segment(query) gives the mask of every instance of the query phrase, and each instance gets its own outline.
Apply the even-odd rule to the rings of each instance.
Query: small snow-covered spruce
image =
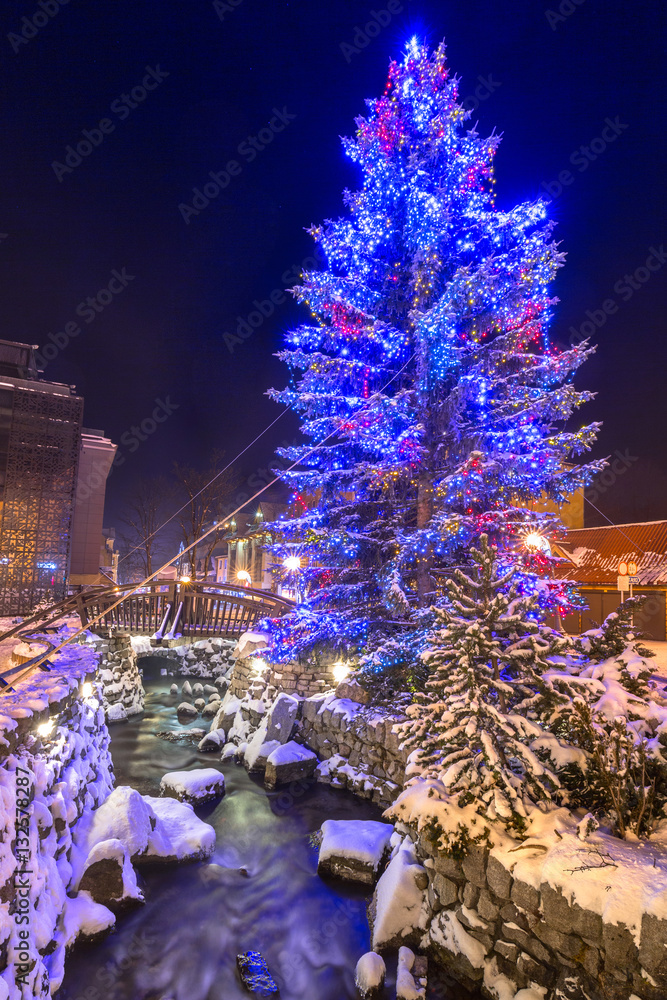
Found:
[[[422,656],[432,671],[424,694],[409,711],[410,720],[401,727],[405,746],[414,751],[410,760],[422,777],[438,777],[461,807],[473,804],[481,815],[500,821],[509,830],[521,836],[528,812],[538,803],[550,801],[561,785],[556,774],[542,759],[552,742],[558,750],[558,742],[529,717],[534,703],[551,698],[554,692],[543,683],[541,675],[548,666],[547,657],[559,648],[560,639],[537,620],[537,596],[519,594],[514,566],[500,567],[496,549],[483,534],[478,548],[471,548],[469,571],[458,569],[450,582],[447,606],[436,610],[439,626],[429,635],[429,646]],[[540,755],[530,747],[534,740],[540,740]]]
[[[599,662],[620,657],[627,661],[629,655],[646,661],[656,655],[642,643],[640,631],[646,596],[627,598],[616,610],[605,618],[600,627],[583,633],[575,643],[576,648],[590,661]],[[635,676],[627,675],[627,688],[634,694],[646,695],[648,691],[647,683],[653,671],[647,662]]]

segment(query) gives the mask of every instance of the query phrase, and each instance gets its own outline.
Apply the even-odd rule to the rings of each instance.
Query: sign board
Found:
[[[632,586],[637,585],[639,582],[639,576],[634,575],[629,577],[629,581]]]
[[[628,564],[624,561],[620,561],[618,565],[618,569],[617,570],[619,577],[624,577],[628,575]]]
[[[628,575],[632,577],[636,576],[637,572],[638,572],[638,568],[637,564],[633,561],[629,561],[627,564],[627,571]],[[635,582],[637,581],[632,581]]]
[[[617,577],[617,590],[622,593],[629,592],[629,587],[630,579],[627,574],[623,575],[619,574]]]

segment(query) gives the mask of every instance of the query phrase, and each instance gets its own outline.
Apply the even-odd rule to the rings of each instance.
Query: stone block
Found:
[[[533,935],[539,939],[546,947],[570,959],[574,959],[581,951],[585,946],[581,939],[573,935],[565,934],[560,931],[541,921],[537,921],[531,927]]]
[[[606,970],[619,969],[627,970],[637,961],[637,949],[632,935],[624,924],[613,924],[603,923],[602,934],[602,945],[605,957],[604,964]]]
[[[470,882],[467,882],[464,888],[463,897],[463,902],[466,907],[470,909],[475,909],[480,895],[480,890]]]
[[[486,873],[489,889],[499,898],[503,900],[509,900],[511,891],[512,877],[508,870],[492,855],[488,859]]]
[[[494,950],[506,960],[512,963],[516,963],[519,954],[519,950],[516,944],[503,941],[504,940],[497,940],[494,945]]]
[[[596,945],[602,942],[602,920],[600,915],[588,910],[584,909],[575,903],[570,904],[563,896],[559,887],[558,891],[546,882],[541,885],[541,896],[545,922],[563,933],[573,933]]]
[[[654,979],[667,980],[667,921],[649,914],[644,914],[642,920],[640,944],[638,959],[641,965]]]
[[[556,970],[549,969],[537,962],[529,955],[525,953],[520,954],[517,963],[517,968],[520,973],[524,975],[530,982],[534,982],[543,987],[548,987],[556,975]]]
[[[431,883],[436,894],[441,904],[441,906],[445,908],[453,906],[458,900],[458,885],[437,871]]]
[[[466,879],[478,888],[485,888],[487,883],[486,880],[486,868],[488,856],[488,850],[478,846],[472,846],[462,862],[462,869]]]
[[[510,899],[520,908],[534,913],[538,912],[540,904],[540,894],[534,887],[524,882],[515,879],[511,888]]]
[[[491,895],[487,889],[481,889],[477,905],[477,910],[482,918],[490,922],[495,921],[499,915],[499,908],[493,900]]]

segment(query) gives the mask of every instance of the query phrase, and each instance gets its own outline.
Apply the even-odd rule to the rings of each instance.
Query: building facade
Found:
[[[2,340],[0,348],[0,615],[26,613],[41,601],[58,600],[66,595],[70,548],[70,537],[84,400],[75,394],[73,387],[41,379],[35,361],[35,346]]]

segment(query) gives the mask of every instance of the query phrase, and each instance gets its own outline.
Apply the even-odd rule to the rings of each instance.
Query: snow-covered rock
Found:
[[[215,695],[215,696],[219,697],[219,690],[214,685],[208,684],[203,684],[203,694],[209,696],[209,701],[211,695]]]
[[[62,918],[62,924],[64,943],[67,948],[71,948],[75,943],[83,940],[94,942],[105,936],[114,926],[116,919],[114,914],[106,907],[93,901],[89,893],[82,892],[74,897],[66,897]]]
[[[228,736],[234,724],[235,718],[241,707],[241,700],[229,694],[227,694],[221,704],[211,726],[211,730],[218,729],[223,729]]]
[[[374,950],[399,947],[413,930],[426,927],[429,915],[426,892],[419,887],[426,873],[424,867],[417,863],[414,845],[410,838],[406,837],[379,880],[369,910],[372,934],[372,946]]]
[[[375,1000],[381,993],[386,973],[385,963],[381,956],[374,952],[366,952],[358,961],[355,973],[355,984],[362,1000]]]
[[[204,698],[200,697],[194,701],[194,706],[198,713],[201,713],[206,706],[206,702]]]
[[[178,694],[178,684],[172,684],[170,688],[169,689],[169,694]]]
[[[426,975],[427,959],[421,955],[418,959],[410,948],[403,946],[399,949],[396,984],[397,1000],[425,1000],[427,981]]]
[[[92,848],[103,841],[118,840],[126,847],[133,860],[146,853],[150,836],[156,825],[154,812],[139,792],[128,786],[117,786],[97,810],[93,812],[86,839],[87,857]]]
[[[192,697],[193,691],[192,685],[187,679],[182,686],[182,696],[188,698]]]
[[[198,750],[201,752],[210,752],[220,750],[226,742],[226,736],[225,731],[221,729],[219,730],[214,730],[205,735],[198,745]]]
[[[87,892],[93,901],[104,905],[116,914],[131,906],[144,901],[143,894],[137,883],[136,874],[131,863],[129,850],[118,838],[98,842],[91,850],[84,864],[84,871],[78,886],[78,892]]]
[[[241,635],[235,648],[232,653],[232,658],[242,659],[255,654],[258,650],[267,648],[269,644],[269,637],[266,633],[248,631]]]
[[[128,714],[123,704],[119,702],[109,706],[106,715],[108,722],[124,722],[128,720]]]
[[[273,788],[278,784],[282,784],[311,777],[314,772],[318,762],[316,754],[293,741],[289,742],[273,750],[267,759],[264,781],[266,787]]]
[[[220,705],[220,699],[215,700],[207,703],[201,710],[202,717],[208,719],[208,718],[213,719],[218,713]]]
[[[318,873],[374,885],[376,881],[383,859],[388,850],[393,828],[390,824],[367,820],[357,820],[345,821],[327,820],[322,825],[322,841],[319,854]]]
[[[198,709],[188,702],[182,702],[177,709],[177,715],[182,718],[186,718],[188,717],[195,718],[198,714]]]
[[[212,826],[197,817],[191,804],[170,797],[160,798],[146,796],[145,801],[156,817],[156,827],[150,836],[146,857],[147,861],[181,862],[201,860],[210,857],[215,847],[215,832]]]
[[[167,772],[160,781],[160,795],[174,797],[182,802],[188,802],[198,804],[223,796],[225,789],[225,783],[224,774],[213,768],[204,768],[195,770]]]
[[[264,772],[266,767],[268,758],[272,752],[281,746],[279,740],[271,740],[263,742],[254,738],[247,746],[244,756],[244,762],[247,769],[250,773],[260,773]]]

